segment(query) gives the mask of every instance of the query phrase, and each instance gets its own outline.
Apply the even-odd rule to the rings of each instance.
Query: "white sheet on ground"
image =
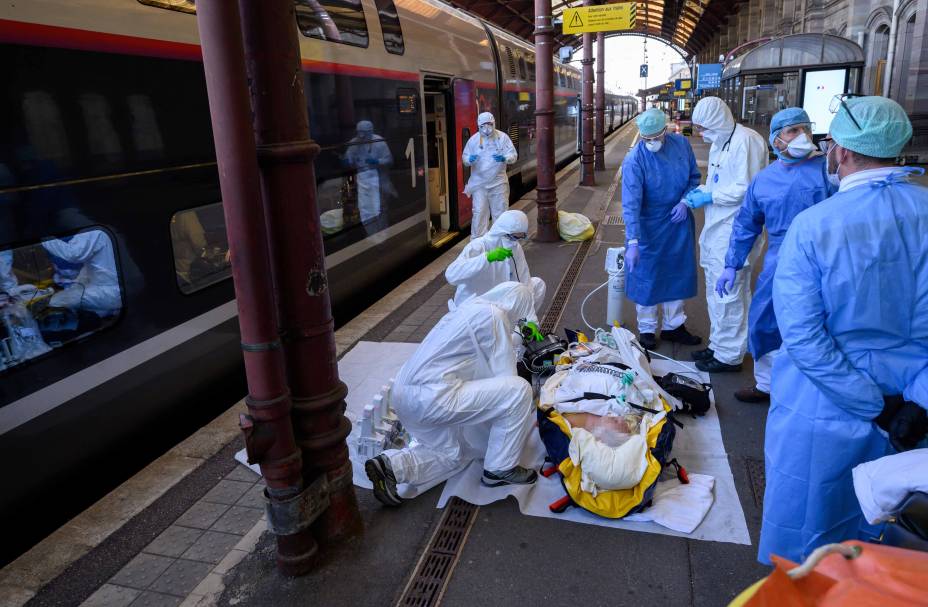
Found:
[[[629,530],[680,536],[697,539],[750,545],[750,538],[724,447],[717,414],[714,405],[705,416],[697,419],[686,416],[680,418],[686,427],[677,432],[672,453],[688,471],[691,477],[709,476],[715,479],[714,499],[702,520],[691,534],[652,522],[606,519],[574,506],[561,514],[550,513],[548,505],[564,496],[565,492],[557,475],[550,478],[540,477],[536,485],[495,488],[484,487],[479,482],[482,471],[482,460],[474,461],[446,483],[437,507],[443,508],[454,495],[477,505],[485,505],[514,495],[523,514]],[[346,415],[354,421],[387,381],[394,376],[418,345],[413,343],[361,341],[339,361],[339,375],[349,388]],[[540,467],[546,453],[536,431],[523,452],[521,465]],[[351,450],[355,485],[370,488],[363,466]],[[672,479],[659,486],[661,494],[677,500],[680,496],[679,483]],[[657,374],[681,370],[672,363],[656,359],[651,365]],[[665,515],[662,521],[678,527],[679,516]],[[243,450],[235,458],[244,463],[245,455]],[[700,373],[700,381],[709,382],[708,376]],[[660,506],[658,499],[652,510]]]

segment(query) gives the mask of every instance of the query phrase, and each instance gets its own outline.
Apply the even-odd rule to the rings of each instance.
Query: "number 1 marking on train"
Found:
[[[416,185],[416,177],[415,156],[414,139],[410,138],[405,150],[405,157],[410,160],[411,188],[415,189]]]

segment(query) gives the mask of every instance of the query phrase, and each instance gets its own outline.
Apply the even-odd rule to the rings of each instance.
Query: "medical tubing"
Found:
[[[593,327],[587,320],[584,312],[586,303],[594,293],[607,286],[609,282],[608,278],[606,281],[597,287],[590,291],[584,299],[581,304],[580,310],[581,318],[585,325],[592,331],[596,332],[596,327]]]
[[[582,302],[581,304],[580,311],[581,319],[587,327],[595,333],[598,329],[590,324],[587,320],[584,313],[585,305],[591,296],[598,291],[608,285],[609,279],[589,292]],[[666,360],[676,365],[682,369],[687,373],[701,378],[701,372],[692,369],[679,361],[651,350],[647,350],[650,354]]]

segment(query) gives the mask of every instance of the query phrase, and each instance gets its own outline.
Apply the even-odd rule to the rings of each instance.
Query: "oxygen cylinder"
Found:
[[[606,327],[612,327],[616,323],[621,324],[625,292],[625,264],[624,259],[625,247],[615,247],[607,249],[605,268],[609,276],[607,295]]]

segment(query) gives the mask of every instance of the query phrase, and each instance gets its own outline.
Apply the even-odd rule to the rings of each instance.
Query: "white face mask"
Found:
[[[805,133],[801,133],[787,144],[787,153],[794,158],[804,158],[814,151],[816,147]]]
[[[831,171],[831,160],[832,152],[837,147],[833,144],[826,157],[826,176],[830,184],[836,187],[838,187],[840,183],[840,178],[838,174],[838,170],[840,167],[840,163],[836,166],[834,172]]]
[[[493,124],[483,124],[485,125],[480,125],[479,129],[482,134],[489,137],[491,135],[492,135],[495,129]]]
[[[715,141],[716,137],[713,131],[707,129],[703,131],[701,136],[706,143],[712,143]]]
[[[653,153],[657,153],[662,147],[663,143],[661,140],[649,140],[645,141],[645,145],[648,150]]]

